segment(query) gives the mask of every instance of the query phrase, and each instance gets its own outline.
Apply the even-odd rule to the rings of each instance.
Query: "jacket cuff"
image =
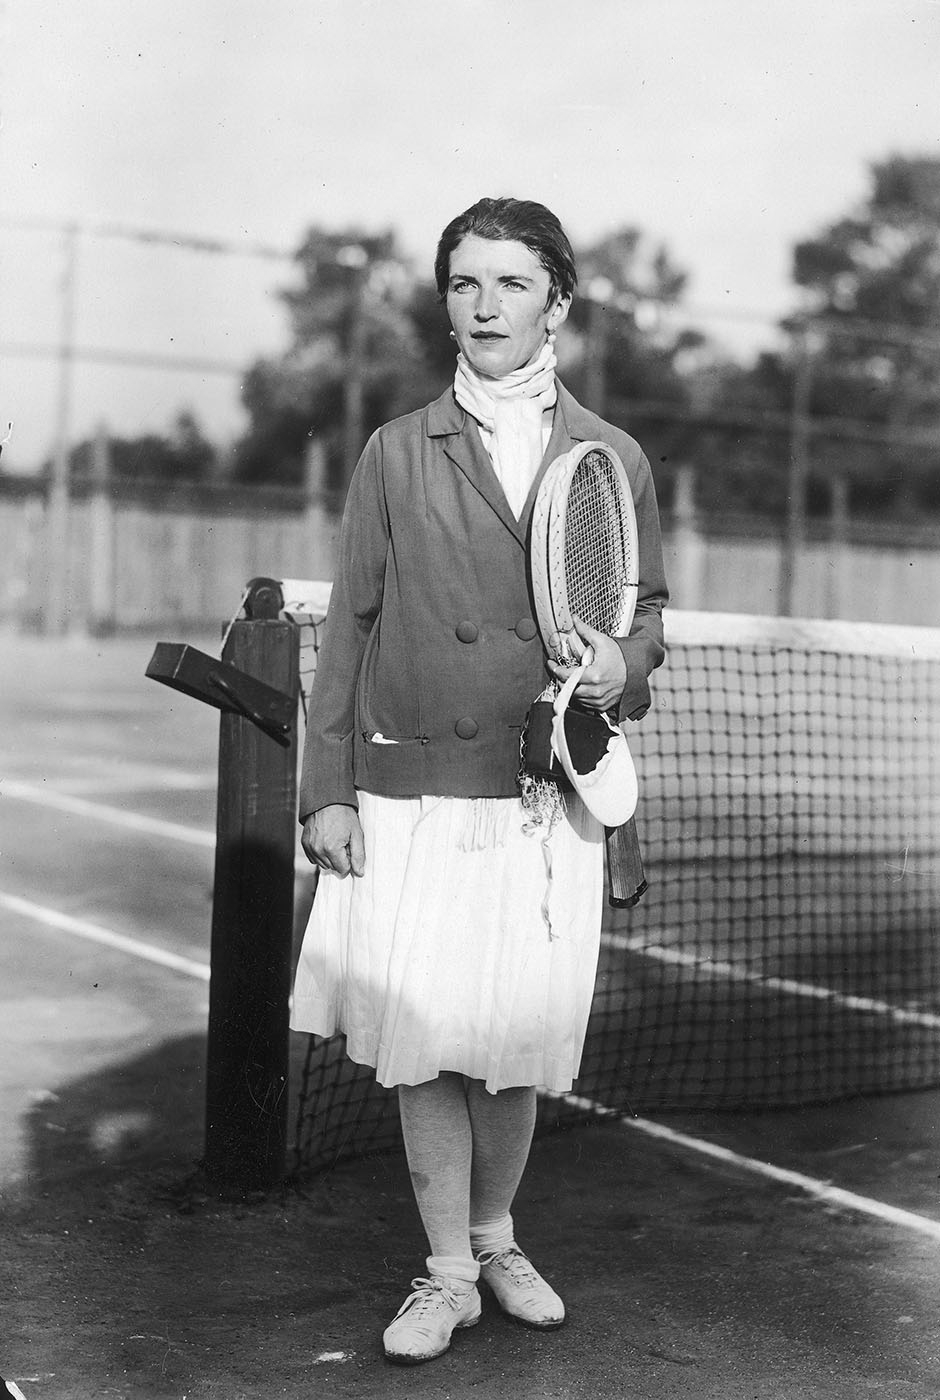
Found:
[[[326,806],[337,805],[349,806],[353,810],[358,812],[358,800],[342,801],[338,799],[332,799],[328,801],[310,799],[311,806],[301,801],[299,812],[299,821],[302,826],[306,823],[307,819],[315,814]]]
[[[352,748],[352,734],[338,741],[320,740],[312,737],[306,746],[299,793],[298,813],[301,824],[313,813],[329,805],[346,805],[358,810],[358,799],[353,777]]]
[[[663,660],[663,649],[658,643],[643,635],[629,637],[615,639],[623,654],[626,668],[626,682],[618,707],[618,721],[638,721],[648,712],[652,700],[648,676]]]

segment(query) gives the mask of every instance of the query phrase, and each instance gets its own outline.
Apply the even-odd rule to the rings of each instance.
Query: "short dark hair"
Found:
[[[577,271],[571,244],[558,218],[541,203],[501,197],[481,199],[450,222],[444,230],[438,243],[434,266],[437,289],[442,301],[446,296],[448,288],[450,257],[463,238],[471,234],[484,239],[518,241],[533,252],[550,276],[549,300],[572,297],[577,283]]]

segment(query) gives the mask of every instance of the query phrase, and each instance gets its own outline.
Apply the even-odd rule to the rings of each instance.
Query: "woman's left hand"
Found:
[[[582,664],[586,658],[588,663],[573,695],[574,700],[588,708],[606,712],[619,704],[626,682],[626,666],[623,654],[616,640],[576,618],[573,632],[565,633],[570,649],[579,660],[574,664]],[[575,666],[564,666],[550,659],[546,664],[553,677],[563,683],[571,674]]]

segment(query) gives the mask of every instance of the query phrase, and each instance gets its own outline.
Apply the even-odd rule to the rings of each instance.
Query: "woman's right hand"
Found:
[[[318,810],[305,820],[302,837],[302,845],[307,858],[320,869],[335,873],[341,877],[349,875],[362,876],[365,868],[364,838],[357,811],[353,807],[343,804],[332,804]]]

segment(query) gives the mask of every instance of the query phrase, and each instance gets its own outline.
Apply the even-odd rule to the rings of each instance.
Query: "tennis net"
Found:
[[[605,1109],[624,1113],[791,1105],[940,1084],[940,630],[671,611],[666,617],[668,660],[654,676],[652,711],[629,734],[642,785],[638,822],[650,890],[636,908],[606,912],[595,995],[580,1075],[570,1096],[541,1098],[542,1126]],[[347,1155],[392,1147],[399,1138],[395,1095],[376,1087],[370,1073],[346,1061],[341,1040],[306,1037],[297,1068],[296,1169],[312,1170]],[[301,652],[309,679],[316,653],[314,629]]]

